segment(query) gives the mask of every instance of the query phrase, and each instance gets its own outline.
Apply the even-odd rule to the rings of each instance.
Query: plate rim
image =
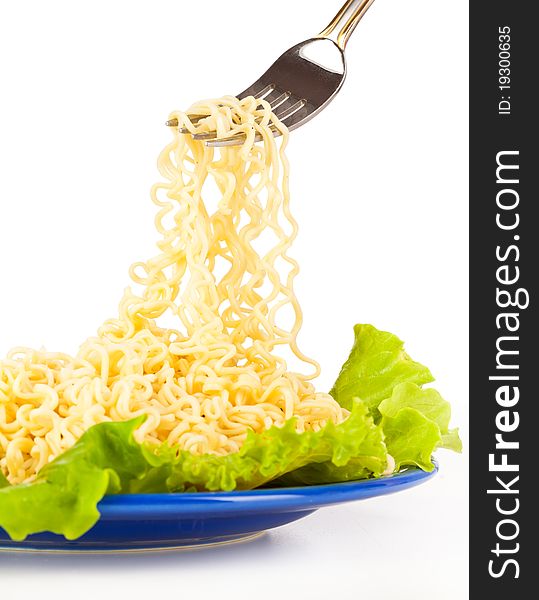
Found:
[[[383,477],[319,485],[276,488],[259,488],[251,490],[184,493],[122,494],[106,496],[97,506],[102,520],[126,520],[135,518],[166,519],[178,516],[185,518],[192,516],[207,517],[238,513],[242,514],[271,511],[296,511],[315,510],[322,507],[389,494],[420,485],[435,476],[439,470],[439,464],[433,460],[434,467],[433,471],[425,471],[417,467],[413,467],[392,475]]]

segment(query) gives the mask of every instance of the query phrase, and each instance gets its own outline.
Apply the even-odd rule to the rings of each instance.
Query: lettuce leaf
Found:
[[[359,398],[368,405],[375,415],[379,403],[390,397],[395,386],[403,382],[410,382],[420,385],[428,383],[433,381],[433,376],[427,368],[419,363],[415,362],[405,353],[403,348],[404,344],[398,337],[388,332],[380,331],[371,325],[359,324],[354,327],[355,341],[349,357],[344,364],[338,377],[330,393],[343,407],[350,408],[354,398]]]
[[[411,408],[415,409],[428,419],[437,424],[441,432],[447,432],[449,425],[451,414],[451,408],[449,403],[443,399],[439,392],[432,388],[422,389],[418,386],[412,383],[404,383],[394,387],[391,397],[381,402],[379,406],[380,413],[385,417],[396,417],[402,408]]]
[[[431,458],[432,452],[437,448],[446,448],[461,452],[462,444],[458,435],[458,430],[449,430],[449,425],[451,414],[450,404],[434,389],[423,389],[412,383],[402,383],[394,388],[391,397],[381,402],[378,408],[382,416],[381,426],[383,430],[388,451],[395,459],[397,468],[406,465],[416,465],[425,470],[430,471],[434,468]]]
[[[161,470],[166,489],[177,492],[199,490],[215,491],[219,490],[250,489],[259,487],[287,473],[301,468],[308,464],[330,463],[337,468],[347,466],[352,459],[360,463],[366,474],[379,476],[387,465],[387,455],[382,432],[368,413],[367,407],[360,401],[353,403],[351,415],[339,426],[329,422],[321,431],[299,433],[295,432],[295,423],[293,418],[280,428],[274,427],[260,434],[249,433],[246,441],[238,453],[222,456],[207,455],[195,456],[186,451],[180,451],[164,446],[152,450],[147,448],[144,453],[150,465]],[[148,491],[147,485],[151,478],[145,478],[132,484],[130,491]]]
[[[432,453],[439,443],[441,438],[438,426],[415,409],[411,408],[403,408],[398,413],[396,417],[385,419],[382,425],[388,451],[395,460],[397,470],[406,465],[416,465],[426,471],[431,471],[435,468],[431,460]]]
[[[430,472],[434,467],[431,456],[436,448],[446,448],[460,453],[462,446],[457,429],[449,429],[451,407],[434,388],[422,389],[422,385],[432,382],[433,376],[426,367],[412,360],[405,352],[403,342],[393,334],[378,330],[371,325],[357,324],[354,329],[355,339],[350,356],[343,366],[338,378],[330,393],[345,409],[357,397],[367,404],[374,419],[381,426],[388,452],[395,460],[397,470],[403,466],[415,465]],[[315,467],[301,474],[306,482],[313,483],[318,475],[326,477],[348,477],[353,463],[350,463],[343,473],[336,472],[330,464],[322,475],[320,467]]]
[[[405,466],[417,466],[426,471],[431,471],[435,468],[430,456],[438,448],[444,448],[460,452],[463,446],[456,429],[449,430],[451,407],[434,388],[423,389],[412,383],[401,383],[394,388],[391,397],[381,402],[378,407],[381,418],[379,425],[389,454],[394,458],[397,470]],[[374,469],[367,467],[368,461],[362,456],[360,460],[352,459],[344,466],[337,466],[333,463],[311,464],[280,478],[276,483],[283,485],[309,485],[361,479],[372,476]]]
[[[97,504],[106,493],[119,493],[132,478],[144,475],[148,468],[143,456],[141,446],[134,441],[132,433],[145,419],[140,417],[127,422],[102,424],[91,427],[72,448],[41,469],[37,479],[32,483],[0,488],[0,524],[14,540],[23,540],[30,534],[47,531],[63,535],[68,539],[75,539],[90,529],[100,519]]]
[[[351,459],[345,466],[337,466],[333,463],[329,461],[320,463],[312,463],[286,474],[271,482],[271,486],[288,487],[292,486],[315,485],[344,482],[370,478],[380,476],[386,468],[380,469],[380,460],[366,455]],[[374,464],[370,462],[374,459],[378,462]],[[384,459],[384,464],[387,464],[387,459]]]
[[[445,433],[442,434],[442,441],[439,447],[442,448],[454,451],[454,452],[461,453],[463,448],[462,440],[460,439],[459,432],[459,428],[454,428]]]
[[[90,529],[99,519],[97,504],[106,494],[229,490],[254,488],[308,464],[330,462],[336,467],[346,466],[353,458],[356,464],[362,463],[362,472],[370,476],[380,475],[386,467],[387,457],[382,431],[374,422],[365,405],[359,401],[353,404],[351,413],[347,420],[338,425],[330,423],[318,432],[297,433],[292,419],[281,428],[273,427],[261,434],[250,433],[244,445],[238,453],[225,456],[204,455],[198,456],[163,445],[158,447],[136,444],[132,434],[142,421],[140,417],[124,423],[104,423],[91,427],[73,447],[41,470],[33,483],[0,488],[0,524],[14,540],[22,540],[30,534],[47,531],[63,535],[68,539],[75,539]]]

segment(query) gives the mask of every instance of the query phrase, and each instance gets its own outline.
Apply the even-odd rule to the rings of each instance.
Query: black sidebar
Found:
[[[535,540],[539,518],[539,333],[536,316],[539,251],[539,198],[535,178],[539,178],[537,98],[539,32],[533,3],[522,0],[472,0],[470,7],[470,250],[470,393],[470,563],[471,599],[501,599],[518,600],[538,596],[536,578],[539,573],[539,555]]]

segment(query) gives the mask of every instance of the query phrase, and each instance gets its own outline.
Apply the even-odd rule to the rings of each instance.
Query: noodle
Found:
[[[287,253],[298,231],[289,209],[288,166],[285,151],[289,134],[264,100],[225,98],[196,104],[188,112],[171,115],[192,133],[215,131],[221,136],[245,133],[246,143],[217,150],[175,130],[173,140],[160,155],[158,165],[163,181],[152,188],[152,201],[157,205],[158,255],[131,266],[130,277],[141,291],[126,290],[120,304],[118,318],[106,321],[95,336],[84,342],[76,356],[22,348],[13,349],[0,364],[0,469],[12,484],[31,481],[42,467],[73,445],[90,426],[107,421],[123,421],[142,414],[148,417],[136,432],[137,441],[166,442],[194,453],[228,454],[240,450],[248,430],[260,432],[295,416],[297,431],[318,430],[329,421],[340,422],[349,414],[327,394],[316,392],[311,380],[319,374],[319,365],[301,352],[296,341],[303,317],[292,286],[299,266]],[[313,371],[309,376],[289,371],[278,350],[287,349]],[[206,200],[212,185],[219,191],[219,203],[213,211]],[[159,326],[156,321],[166,313],[173,317],[177,330]],[[283,134],[279,141],[274,138],[272,126]],[[197,121],[192,115],[210,115]]]

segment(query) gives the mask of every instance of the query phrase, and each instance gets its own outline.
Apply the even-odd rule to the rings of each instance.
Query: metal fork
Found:
[[[352,33],[374,0],[348,0],[327,27],[317,36],[304,41],[287,50],[258,80],[237,96],[240,100],[250,96],[268,101],[275,116],[291,130],[296,129],[314,117],[331,102],[344,83],[346,72],[345,48]],[[193,134],[194,139],[204,140],[207,146],[228,146],[240,144],[246,139],[244,135],[236,135],[225,138],[218,138],[215,132]],[[194,124],[206,117],[203,115],[188,115]],[[167,122],[167,126],[176,127],[180,124],[175,118]],[[186,128],[181,128],[181,133],[190,134]],[[279,131],[274,127],[274,135],[279,135]]]

